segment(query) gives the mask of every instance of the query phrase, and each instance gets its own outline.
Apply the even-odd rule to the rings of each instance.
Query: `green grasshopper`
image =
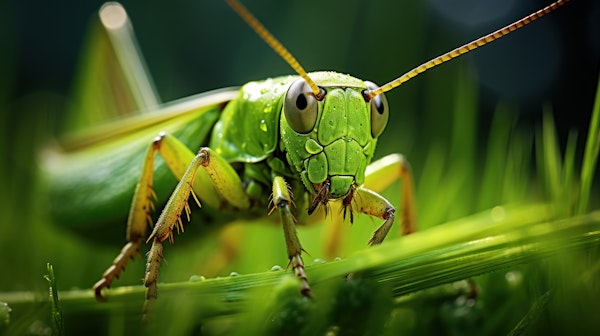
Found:
[[[302,295],[312,297],[302,257],[303,248],[296,232],[296,225],[320,221],[331,211],[352,222],[356,213],[375,217],[383,221],[369,240],[369,245],[381,244],[395,222],[396,208],[378,193],[397,180],[402,179],[401,230],[406,235],[417,230],[414,189],[408,162],[400,154],[393,154],[371,163],[378,139],[385,129],[390,112],[384,93],[431,68],[499,38],[551,12],[570,0],[559,0],[528,16],[494,32],[433,59],[380,87],[371,82],[334,72],[306,72],[288,51],[236,0],[226,1],[298,74],[248,83],[240,88],[209,92],[163,108],[159,113],[146,115],[92,131],[68,153],[57,159],[59,168],[47,167],[51,194],[56,201],[64,194],[82,193],[64,212],[55,215],[75,221],[86,221],[75,213],[77,207],[94,208],[94,221],[108,221],[102,204],[116,200],[125,207],[133,193],[127,225],[127,243],[94,287],[96,298],[104,300],[103,292],[124,269],[129,260],[138,254],[143,242],[153,242],[148,254],[144,281],[147,303],[156,300],[158,272],[163,256],[163,241],[173,241],[173,229],[183,231],[182,212],[189,218],[191,212],[188,202],[190,195],[210,213],[233,217],[254,218],[277,212],[284,232],[289,264],[299,281]],[[162,192],[164,180],[171,173],[179,181],[154,225],[151,215],[156,191]],[[90,195],[80,188],[91,185],[96,192]],[[157,152],[164,159],[165,165],[154,163]],[[86,172],[81,179],[75,179],[73,172]],[[121,182],[116,184],[109,177],[120,176]],[[148,223],[153,231],[147,234]],[[190,148],[200,148],[196,154]]]

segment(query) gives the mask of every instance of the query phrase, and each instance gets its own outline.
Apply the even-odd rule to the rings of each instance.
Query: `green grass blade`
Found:
[[[563,162],[562,180],[562,185],[565,186],[563,198],[569,214],[577,213],[578,196],[577,193],[580,184],[575,174],[575,169],[578,133],[574,130],[571,130],[567,139],[567,140]]]
[[[542,178],[541,180],[545,188],[547,194],[552,201],[558,201],[563,194],[562,171],[562,161],[555,128],[554,121],[552,117],[551,111],[546,110],[544,114],[542,127],[541,131],[536,140],[538,169]]]
[[[519,323],[507,336],[517,336],[525,334],[527,330],[531,328],[532,324],[534,324],[539,318],[542,313],[547,309],[548,303],[551,298],[551,292],[547,291],[536,300],[532,305],[528,312]]]
[[[0,302],[0,332],[6,329],[10,323],[10,313],[12,309],[10,308],[6,302]]]
[[[568,251],[580,251],[597,245],[600,238],[600,212],[557,220],[552,207],[539,205],[517,208],[495,208],[477,215],[455,221],[400,239],[358,252],[344,260],[309,266],[307,272],[317,296],[325,299],[331,295],[327,291],[331,283],[340,284],[347,273],[355,273],[358,278],[368,279],[392,291],[395,298],[474,276],[558,257]],[[193,313],[189,321],[219,319],[225,316],[238,320],[237,315],[248,311],[248,304],[255,301],[276,300],[282,290],[290,294],[285,296],[297,297],[298,284],[291,273],[283,271],[268,272],[197,281],[190,281],[164,284],[160,284],[160,317],[170,316],[169,309],[179,308],[176,314]],[[108,311],[125,308],[135,316],[140,313],[144,290],[143,286],[116,287],[107,294],[109,301],[105,304],[96,302],[90,290],[61,291],[61,303],[65,311],[74,312]],[[12,293],[1,294],[13,307],[32,302],[32,295]]]
[[[511,137],[514,133],[514,129],[516,121],[512,109],[506,104],[499,104],[495,111],[491,125],[487,147],[485,151],[485,163],[482,168],[482,181],[479,188],[480,194],[477,205],[478,209],[482,210],[506,201],[501,193],[490,193],[484,191],[493,190],[503,190],[509,171],[509,160],[515,158],[516,153],[512,156],[508,155],[509,150],[516,152],[520,149],[520,144],[515,144],[511,146]]]
[[[581,182],[580,197],[578,213],[582,214],[586,212],[588,208],[593,179],[600,149],[600,78],[599,80],[596,93],[595,101],[592,113],[592,118],[589,127],[581,173]]]
[[[45,277],[49,284],[49,297],[51,301],[52,309],[51,313],[52,317],[52,323],[53,335],[62,336],[65,334],[63,317],[58,295],[58,291],[56,283],[56,279],[52,265],[48,262],[47,267],[48,273]]]

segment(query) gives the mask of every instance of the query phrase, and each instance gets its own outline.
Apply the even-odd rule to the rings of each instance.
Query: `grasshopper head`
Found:
[[[235,0],[227,0],[233,9],[254,29],[259,36],[292,67],[301,78],[292,83],[286,94],[284,105],[284,115],[281,119],[282,149],[286,150],[288,163],[298,171],[307,189],[316,195],[309,212],[313,211],[317,203],[326,204],[329,198],[344,198],[345,206],[351,201],[355,186],[363,183],[366,166],[370,163],[377,138],[385,127],[389,113],[386,99],[383,94],[399,86],[425,71],[493,41],[532,22],[564,5],[570,0],[557,0],[544,8],[502,28],[443,54],[418,66],[380,87],[368,82],[364,82],[350,76],[329,72],[319,72],[308,74],[286,48],[255,19],[251,13]]]
[[[385,96],[381,94],[372,99],[365,98],[364,92],[377,87],[373,83],[361,81],[353,77],[331,72],[316,72],[309,75],[321,89],[322,97],[315,96],[304,79],[300,78],[293,82],[286,93],[281,121],[282,142],[290,165],[296,169],[306,187],[311,193],[320,195],[318,202],[325,204],[329,198],[336,199],[351,195],[355,187],[364,183],[365,169],[372,159],[378,136],[384,131],[389,115],[388,106]]]

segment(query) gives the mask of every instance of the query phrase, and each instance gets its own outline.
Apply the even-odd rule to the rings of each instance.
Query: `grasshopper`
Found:
[[[122,123],[117,128],[99,129],[87,143],[81,141],[71,156],[87,159],[88,166],[71,165],[72,170],[89,169],[89,178],[103,190],[101,197],[131,198],[127,228],[127,243],[93,288],[98,300],[104,300],[103,292],[125,268],[129,260],[138,254],[143,242],[150,243],[144,280],[146,304],[158,298],[158,272],[163,256],[163,242],[174,239],[174,230],[183,231],[182,213],[189,219],[191,211],[188,202],[190,196],[209,211],[237,216],[254,218],[277,213],[284,232],[289,265],[300,283],[301,294],[307,297],[313,296],[302,258],[304,250],[296,231],[296,225],[320,221],[334,207],[345,220],[353,221],[355,214],[365,214],[383,221],[368,242],[370,246],[382,243],[395,222],[396,209],[389,201],[378,193],[397,180],[402,179],[401,230],[405,235],[414,232],[417,227],[413,181],[408,163],[401,154],[393,154],[372,162],[378,138],[386,127],[390,110],[384,93],[393,89],[429,69],[497,39],[557,9],[570,0],[560,0],[511,24],[426,62],[382,86],[344,74],[323,71],[307,73],[296,59],[236,0],[227,0],[228,4],[253,28],[260,37],[294,69],[297,75],[251,82],[238,89],[227,89],[207,93],[165,108],[160,113]],[[166,174],[173,174],[178,181],[155,224],[152,219],[155,192]],[[69,181],[69,171],[52,172],[54,185],[68,185],[55,193],[74,191],[79,181]],[[124,188],[102,180],[105,174],[121,174]],[[170,172],[154,163],[157,153],[162,157]],[[142,134],[154,134],[154,140],[139,139]],[[130,162],[141,163],[141,173]],[[100,148],[111,155],[98,155]],[[153,229],[148,235],[148,225]],[[102,207],[97,212],[102,216]]]

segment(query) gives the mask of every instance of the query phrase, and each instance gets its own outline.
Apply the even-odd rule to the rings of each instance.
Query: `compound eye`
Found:
[[[284,107],[284,111],[287,122],[294,131],[303,134],[309,133],[314,127],[316,123],[318,111],[318,102],[309,86],[304,79],[300,78],[293,83],[288,90],[285,97]]]
[[[376,96],[370,100],[371,127],[371,133],[373,138],[377,138],[382,133],[385,128],[388,121],[389,115],[389,109],[387,99],[383,93]],[[365,82],[367,85],[369,90],[373,90],[379,87],[375,84],[366,80]]]

